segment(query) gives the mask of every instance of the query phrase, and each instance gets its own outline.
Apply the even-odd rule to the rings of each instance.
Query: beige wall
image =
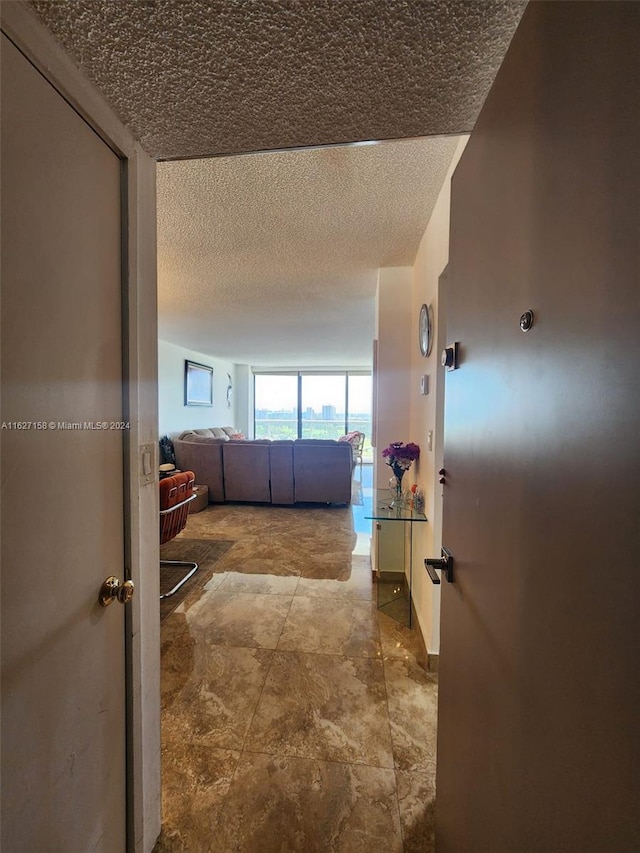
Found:
[[[376,337],[378,341],[377,390],[377,410],[374,414],[377,427],[374,484],[379,488],[386,488],[391,472],[380,453],[392,441],[413,441],[421,447],[421,456],[402,481],[406,489],[415,482],[424,490],[427,524],[414,525],[413,570],[413,597],[419,623],[429,652],[436,655],[439,651],[439,633],[440,589],[431,583],[424,569],[424,557],[439,554],[442,538],[442,487],[438,482],[438,471],[442,464],[442,442],[444,407],[444,372],[440,364],[440,351],[445,344],[446,324],[440,291],[443,286],[439,279],[448,262],[451,177],[469,137],[464,135],[460,140],[417,254],[413,267],[383,268],[379,270],[376,309]],[[418,318],[422,303],[433,306],[434,320],[434,342],[429,358],[422,357],[418,343]],[[420,395],[420,378],[425,373],[429,378],[429,395]],[[428,431],[433,433],[432,450],[428,450]]]
[[[376,320],[376,337],[378,341],[377,371],[374,380],[377,386],[377,411],[374,415],[377,424],[374,478],[374,487],[386,488],[392,472],[384,463],[381,452],[389,443],[396,441],[408,442],[416,439],[409,434],[409,404],[411,341],[407,332],[411,310],[412,270],[410,266],[379,269]]]
[[[158,346],[159,408],[159,430],[161,435],[174,433],[191,428],[205,428],[215,426],[235,426],[235,393],[236,389],[235,366],[232,362],[216,358],[160,340]],[[184,381],[185,359],[213,367],[213,407],[184,406]],[[231,409],[227,405],[228,373],[232,376],[234,388]]]
[[[419,622],[429,653],[439,653],[439,631],[440,589],[431,582],[424,568],[424,557],[439,555],[442,542],[442,487],[438,482],[438,471],[442,464],[442,444],[444,401],[444,371],[440,364],[440,351],[445,346],[446,332],[446,319],[439,295],[439,278],[448,263],[451,176],[468,140],[467,135],[460,140],[427,228],[422,238],[413,268],[409,336],[410,344],[409,435],[421,447],[421,456],[406,478],[422,486],[425,496],[425,511],[429,524],[414,525],[413,574],[413,596]],[[417,332],[419,311],[423,303],[433,306],[434,320],[434,343],[430,354],[426,359],[422,356],[418,345]],[[420,395],[420,376],[425,374],[429,377],[429,395]],[[433,433],[433,450],[427,450],[428,431]]]

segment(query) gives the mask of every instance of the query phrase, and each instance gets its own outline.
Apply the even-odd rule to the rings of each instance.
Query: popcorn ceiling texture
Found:
[[[242,0],[32,0],[33,8],[150,153],[160,160],[372,139],[385,139],[470,132],[526,3],[497,0]]]
[[[370,366],[378,266],[411,266],[458,141],[455,136],[367,145],[158,164],[158,271],[160,338],[238,362],[267,366]]]
[[[431,137],[374,146],[290,152],[161,164],[158,170],[160,337],[166,340],[229,360],[263,366],[364,366],[370,363],[374,321],[374,298],[379,266],[411,265],[458,140],[447,135],[471,130],[526,4],[504,0],[111,0],[31,0],[32,7],[151,155],[162,161],[376,139]]]

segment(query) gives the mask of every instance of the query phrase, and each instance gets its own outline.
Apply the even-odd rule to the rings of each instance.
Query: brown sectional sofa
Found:
[[[271,441],[267,440],[231,440],[214,436],[209,430],[196,430],[183,433],[174,440],[176,463],[181,470],[193,470],[196,475],[196,482],[208,486],[210,503],[221,503],[226,501],[270,503],[288,505],[299,503],[350,503],[353,460],[351,447],[348,443],[326,440]]]

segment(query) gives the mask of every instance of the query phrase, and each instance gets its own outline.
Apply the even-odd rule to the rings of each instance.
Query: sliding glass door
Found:
[[[315,374],[301,374],[301,425],[300,438],[336,439],[345,433],[345,404],[346,374],[325,375]]]
[[[371,374],[359,374],[349,373],[347,377],[347,431],[360,431],[370,438],[371,432],[372,380]]]
[[[298,437],[298,374],[255,374],[254,379],[254,438],[285,439],[294,439]]]
[[[372,380],[371,374],[360,371],[336,371],[320,373],[309,371],[300,371],[289,373],[254,373],[254,434],[256,438],[286,439],[299,438],[336,439],[348,432],[356,430],[365,433],[364,457],[368,462],[372,460],[371,437],[371,402]]]

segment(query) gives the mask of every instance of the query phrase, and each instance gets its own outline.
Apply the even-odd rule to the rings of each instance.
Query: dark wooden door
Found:
[[[639,83],[640,3],[531,3],[527,9],[453,179],[447,339],[461,342],[461,366],[446,376],[444,542],[457,558],[455,584],[443,584],[437,791],[437,853],[615,853],[640,849],[640,274]],[[520,330],[519,317],[532,308],[536,323],[526,334]]]

